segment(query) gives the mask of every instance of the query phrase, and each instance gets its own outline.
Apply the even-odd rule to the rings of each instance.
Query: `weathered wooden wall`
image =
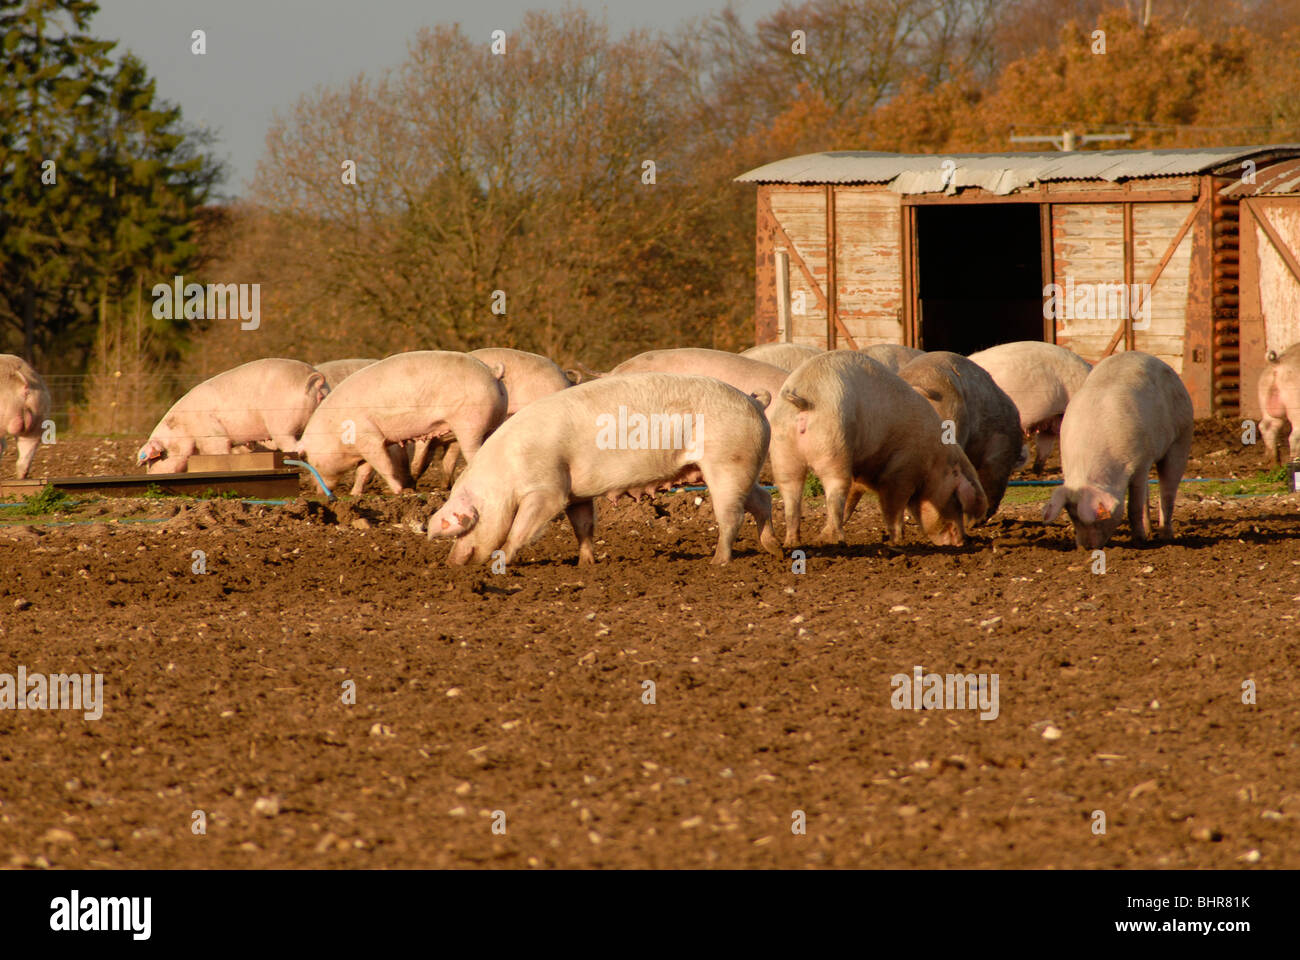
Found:
[[[1261,413],[1257,399],[1258,378],[1265,368],[1267,350],[1279,352],[1300,341],[1300,281],[1292,267],[1300,264],[1300,196],[1264,196],[1242,199],[1240,266],[1242,355],[1242,415],[1258,418]]]
[[[835,278],[834,305],[839,324],[837,340],[840,346],[903,342],[900,197],[880,186],[839,186],[834,189]],[[788,252],[792,306],[792,342],[823,347],[827,346],[829,309],[827,255],[829,190],[823,186],[765,185],[759,187],[757,255],[756,342],[769,342],[777,338],[775,253]]]
[[[1069,281],[1075,285],[1125,282],[1123,205],[1116,203],[1073,203],[1052,205],[1053,251],[1053,273],[1056,283],[1065,286]],[[1058,314],[1056,321],[1056,342],[1094,363],[1104,355],[1115,331],[1116,323],[1111,319],[1065,318]]]
[[[881,186],[840,186],[835,189],[836,232],[836,308],[843,325],[859,348],[881,343],[903,343],[902,315],[903,295],[901,219],[901,197]]]
[[[772,251],[786,251],[789,256],[790,289],[792,304],[792,342],[825,347],[828,315],[825,295],[827,270],[826,191],[820,186],[773,185],[764,188],[767,209],[771,212]],[[775,283],[770,291],[772,310],[775,319]]]
[[[1190,229],[1185,232],[1170,256],[1165,258],[1182,225],[1196,208],[1196,203],[1140,203],[1133,206],[1133,278],[1136,283],[1146,283],[1161,263],[1165,264],[1151,290],[1148,328],[1134,330],[1134,349],[1155,355],[1181,373],[1184,365],[1184,338],[1187,320],[1191,256],[1194,238]]]

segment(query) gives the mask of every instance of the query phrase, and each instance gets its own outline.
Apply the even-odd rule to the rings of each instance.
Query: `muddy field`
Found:
[[[579,569],[568,524],[557,522],[504,573],[442,566],[448,548],[415,532],[440,498],[370,496],[327,505],[308,497],[284,505],[178,499],[89,500],[40,516],[0,510],[0,673],[103,673],[103,719],[68,711],[0,711],[0,867],[1300,867],[1300,642],[1300,496],[1227,497],[1220,485],[1185,485],[1174,544],[1135,548],[1123,527],[1098,575],[1063,523],[1040,523],[1042,488],[1026,488],[961,551],[923,545],[913,526],[902,552],[884,552],[873,507],[853,517],[848,548],[807,547],[807,572],[758,552],[751,523],[730,566],[709,566],[716,534],[706,495],[689,492],[599,510],[597,566]],[[991,721],[970,710],[894,710],[891,676],[924,672],[997,674],[1000,713]],[[125,473],[140,440],[69,439],[38,454],[36,474]],[[1264,461],[1228,424],[1202,424],[1189,477],[1254,478]],[[806,814],[806,836],[791,833],[794,812]],[[1254,681],[1257,703],[1243,704],[1243,681]],[[191,572],[202,550],[208,573]],[[191,830],[201,810],[207,833]]]

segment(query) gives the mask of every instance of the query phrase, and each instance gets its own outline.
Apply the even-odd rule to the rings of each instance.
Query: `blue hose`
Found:
[[[315,468],[305,461],[292,459],[287,459],[283,461],[286,465],[301,466],[306,468],[314,477],[327,498],[327,500],[334,500],[336,496],[332,493]]]

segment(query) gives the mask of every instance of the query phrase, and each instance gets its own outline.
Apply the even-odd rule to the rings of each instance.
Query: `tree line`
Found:
[[[656,345],[701,345],[735,349],[752,342],[754,195],[731,178],[757,165],[794,154],[837,148],[917,152],[1010,152],[1012,133],[1127,131],[1135,148],[1300,141],[1300,0],[1001,0],[815,0],[789,2],[751,26],[730,6],[664,31],[612,32],[601,17],[575,7],[529,14],[500,38],[469,36],[455,24],[422,29],[404,60],[383,73],[308,94],[274,121],[251,188],[233,203],[212,205],[223,171],[210,155],[211,139],[160,98],[142,63],[91,35],[96,4],[79,0],[0,0],[5,80],[0,102],[0,352],[26,353],[46,368],[111,376],[122,367],[209,374],[255,356],[283,355],[314,361],[344,356],[380,356],[400,349],[514,346],[600,367]],[[149,288],[179,273],[200,282],[261,284],[261,324],[249,332],[233,321],[155,319],[148,310]],[[42,183],[42,162],[56,160],[57,182]]]

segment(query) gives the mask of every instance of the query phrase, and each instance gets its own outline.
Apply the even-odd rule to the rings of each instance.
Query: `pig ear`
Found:
[[[813,405],[811,401],[801,396],[792,387],[783,387],[780,394],[783,399],[795,406],[797,410],[806,411],[812,409]]]
[[[1043,512],[1043,521],[1050,524],[1056,520],[1065,506],[1067,498],[1066,488],[1062,485],[1055,489]]]
[[[1079,504],[1079,517],[1085,523],[1092,523],[1097,521],[1110,519],[1118,505],[1118,500],[1106,491],[1093,486],[1087,486],[1082,493]]]
[[[913,384],[912,386],[913,390],[929,401],[933,402],[937,402],[943,399],[942,395],[934,389]]]
[[[324,375],[315,370],[308,378],[307,382],[306,393],[312,395],[323,389],[326,394],[329,390],[329,386]]]
[[[428,534],[430,538],[452,538],[459,537],[469,532],[478,522],[478,511],[473,505],[463,503],[450,502],[429,519]]]

